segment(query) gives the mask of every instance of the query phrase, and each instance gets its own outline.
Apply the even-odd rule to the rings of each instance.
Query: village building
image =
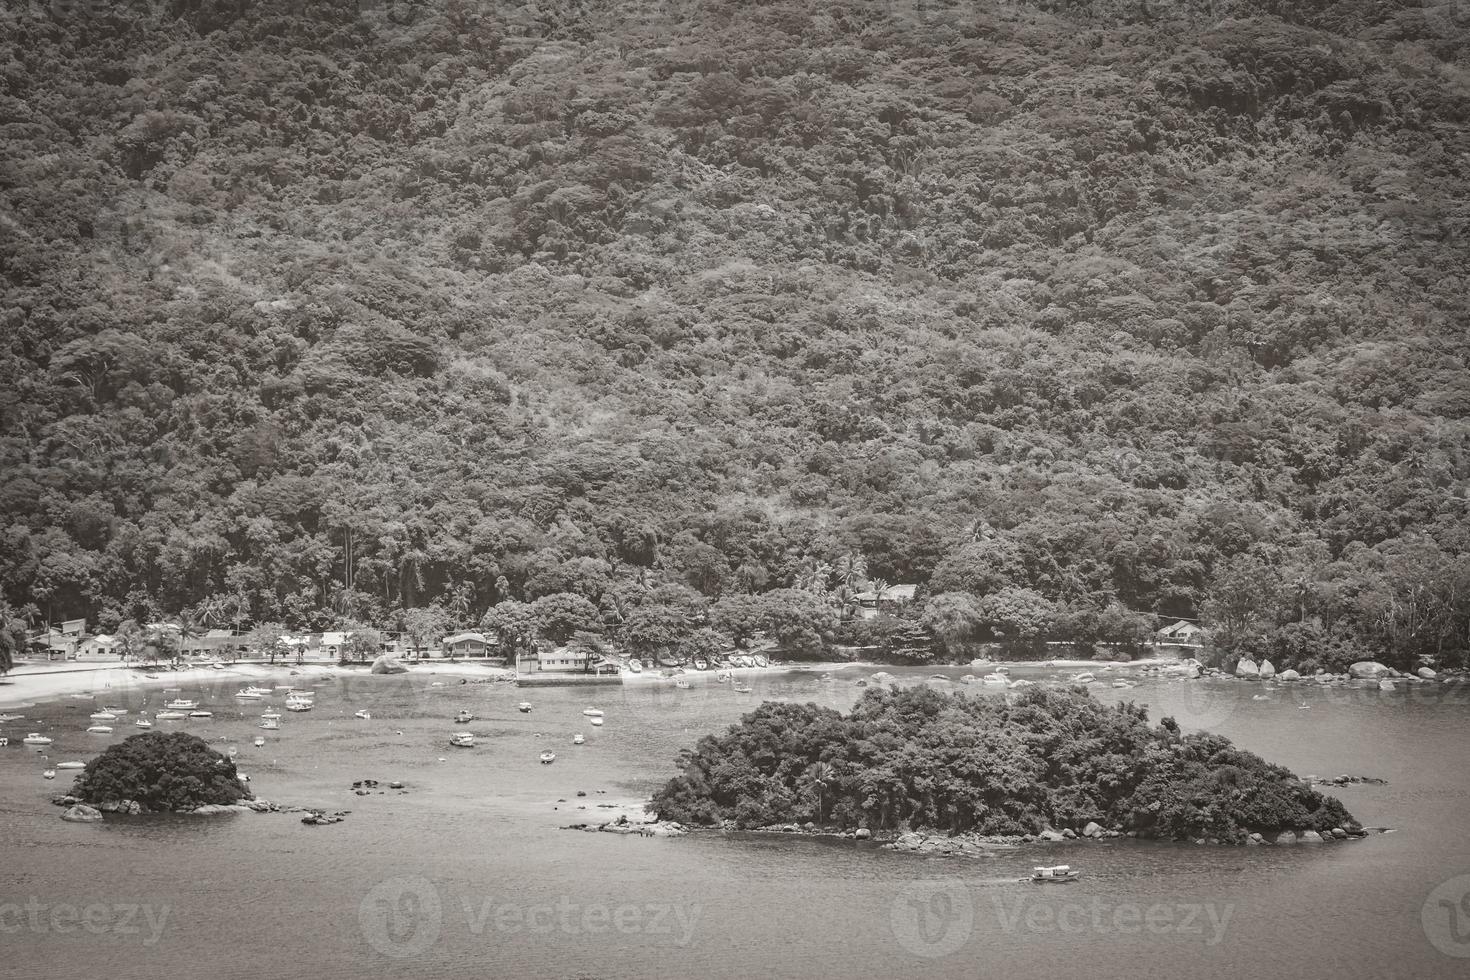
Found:
[[[867,591],[855,594],[852,598],[857,618],[870,620],[882,615],[895,615],[914,600],[917,588],[914,584],[889,585],[878,591]]]

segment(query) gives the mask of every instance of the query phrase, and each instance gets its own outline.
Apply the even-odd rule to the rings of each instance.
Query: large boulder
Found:
[[[376,659],[372,664],[370,669],[372,674],[399,674],[408,672],[408,667],[396,658],[385,654]]]
[[[78,804],[68,808],[61,816],[62,819],[71,822],[97,822],[103,819],[102,813],[94,807],[84,804]]]
[[[1317,832],[1313,830],[1306,830],[1301,836],[1300,840],[1304,843],[1320,843],[1324,842],[1323,837]]]
[[[1386,676],[1390,673],[1390,668],[1378,662],[1370,661],[1360,661],[1352,664],[1349,669],[1350,677],[1357,679],[1375,679]]]
[[[1301,680],[1299,672],[1293,669],[1287,669],[1276,675],[1276,679],[1280,682],[1292,682]]]
[[[1242,658],[1238,663],[1235,669],[1236,676],[1250,678],[1258,678],[1261,672],[1261,668],[1258,664],[1249,658]]]
[[[1269,679],[1276,676],[1277,671],[1275,667],[1269,659],[1262,661],[1259,667],[1259,677],[1262,679]]]
[[[1082,830],[1082,835],[1089,838],[1095,838],[1100,836],[1104,833],[1104,828],[1096,822],[1088,822]]]
[[[1296,844],[1298,840],[1297,835],[1292,831],[1286,830],[1281,832],[1276,836],[1275,843],[1280,846]]]
[[[1423,679],[1430,680],[1436,679],[1438,676],[1437,672],[1431,668],[1427,667],[1421,667],[1416,672],[1417,676]]]

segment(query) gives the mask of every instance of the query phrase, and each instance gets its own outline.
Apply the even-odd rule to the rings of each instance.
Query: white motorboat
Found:
[[[164,708],[174,710],[190,710],[198,707],[198,702],[186,699],[175,699],[165,703]]]
[[[1029,880],[1035,883],[1058,883],[1074,881],[1080,878],[1080,872],[1072,870],[1067,864],[1049,867],[1037,867],[1033,869],[1033,873]]]
[[[747,685],[741,684],[736,684],[733,688],[733,693],[744,694],[752,693],[752,688]]]
[[[158,712],[154,717],[158,720],[179,720],[188,717],[184,712],[175,710],[166,710]]]
[[[285,706],[287,711],[300,712],[310,711],[314,706],[312,701],[307,699],[300,699],[288,698]]]
[[[573,737],[572,741],[574,745],[580,745],[584,744],[585,740],[584,736],[580,733],[576,733]]]
[[[604,717],[604,712],[600,709],[593,707],[588,707],[583,710],[583,716],[599,718]]]
[[[541,764],[550,764],[554,762],[556,758],[555,753],[548,751],[543,753],[539,756]]]
[[[1094,674],[1090,672],[1084,672],[1076,675],[1072,679],[1074,683],[1083,684],[1091,683],[1097,679]]]
[[[371,715],[367,710],[363,709],[364,710],[359,710],[354,713],[354,718],[364,720],[371,720]]]
[[[533,707],[531,703],[523,701],[517,704],[517,709],[522,713],[529,713]]]
[[[770,667],[770,663],[769,659],[762,655],[753,655],[751,658],[756,667],[765,668]]]
[[[266,711],[261,716],[262,719],[280,719],[281,717],[280,712],[271,711]]]
[[[139,718],[134,723],[136,728],[145,729],[151,729],[153,726],[153,722],[147,719]]]
[[[680,678],[675,681],[675,687],[679,689],[690,689],[690,682],[682,678]]]
[[[107,705],[101,710],[120,716],[128,714],[128,709],[111,705]]]
[[[44,779],[55,779],[57,774],[55,769],[45,769],[42,774]]]
[[[188,712],[188,717],[193,718],[212,718],[212,712],[205,710],[197,710]]]
[[[995,672],[985,675],[982,679],[982,684],[999,685],[1005,685],[1009,683],[1005,675]]]
[[[26,745],[49,745],[53,743],[53,739],[38,733],[29,733],[22,739],[22,743]]]
[[[238,700],[263,700],[265,695],[249,689],[237,691],[233,696]]]
[[[279,719],[272,717],[263,717],[261,722],[258,727],[264,730],[280,730]]]
[[[262,697],[273,695],[273,688],[256,686],[247,686],[241,693],[258,695]]]
[[[466,724],[474,720],[474,715],[467,710],[461,710],[456,715],[454,719],[455,723],[460,724]]]
[[[111,712],[105,711],[90,714],[90,719],[94,721],[100,721],[104,722],[117,720],[117,715]]]
[[[640,673],[643,671],[644,667],[643,663],[638,658],[633,658],[628,661],[627,667],[630,672],[635,673]]]
[[[85,768],[85,763],[80,761],[65,761],[57,764],[55,768],[59,770],[79,770]]]
[[[253,740],[253,745],[258,748],[264,746],[266,742],[264,737],[257,736]]]
[[[475,737],[473,733],[469,732],[458,732],[451,735],[450,740],[451,747],[473,747],[475,743]]]
[[[600,716],[594,716],[589,719],[590,724],[595,727],[602,727],[604,723],[604,717]]]
[[[111,726],[99,724],[90,726],[86,730],[86,732],[92,734],[111,734],[113,730]]]

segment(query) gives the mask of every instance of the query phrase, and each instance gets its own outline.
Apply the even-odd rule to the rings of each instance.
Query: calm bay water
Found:
[[[1136,700],[1190,728],[1207,727],[1301,774],[1366,773],[1390,782],[1335,791],[1362,822],[1395,831],[1346,845],[1240,849],[1114,842],[1025,848],[978,859],[915,858],[856,844],[746,835],[647,839],[557,830],[609,801],[644,797],[672,773],[677,752],[769,697],[849,707],[869,669],[846,668],[826,677],[814,671],[752,678],[744,696],[723,685],[521,690],[430,675],[317,679],[317,709],[283,717],[279,733],[257,730],[261,704],[234,701],[239,679],[184,689],[216,713],[212,720],[171,723],[235,750],[258,795],[283,802],[353,811],[341,825],[309,828],[288,814],[110,819],[99,825],[68,825],[47,801],[71,782],[40,778],[48,760],[82,759],[132,733],[137,710],[157,711],[168,696],[158,689],[133,694],[113,736],[82,734],[111,691],[24,709],[0,761],[0,978],[49,975],[313,977],[888,977],[920,972],[941,977],[1419,977],[1465,977],[1470,955],[1470,901],[1435,887],[1470,871],[1469,691],[1423,687],[1394,693],[1277,689],[1260,701],[1261,685],[1143,679],[1138,689],[1096,689],[1098,698]],[[1081,882],[1045,889],[1017,882],[1034,864],[1061,862],[1084,869]],[[409,792],[355,797],[353,780],[404,780]],[[45,755],[15,746],[19,736],[38,729],[58,739]],[[464,726],[480,736],[475,750],[449,749],[447,733]],[[606,726],[594,729],[580,713],[590,703],[606,710]],[[467,727],[450,721],[461,707],[478,715]],[[1061,676],[1038,668],[1013,673],[1039,679]],[[889,669],[907,682],[932,673]],[[558,755],[552,766],[536,761],[548,747]]]

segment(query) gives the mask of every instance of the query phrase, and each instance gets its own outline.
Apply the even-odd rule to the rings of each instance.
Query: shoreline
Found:
[[[98,698],[119,698],[140,690],[206,682],[236,682],[247,684],[252,681],[300,676],[363,676],[369,673],[370,665],[343,665],[328,662],[297,664],[290,662],[274,664],[240,662],[219,667],[196,665],[177,670],[160,667],[155,677],[147,677],[145,668],[115,663],[100,663],[84,666],[70,665],[57,669],[27,669],[22,665],[0,679],[0,711],[8,712],[71,696],[88,694]],[[488,681],[508,680],[514,678],[514,669],[447,662],[427,668],[411,667],[408,674],[456,676]]]

